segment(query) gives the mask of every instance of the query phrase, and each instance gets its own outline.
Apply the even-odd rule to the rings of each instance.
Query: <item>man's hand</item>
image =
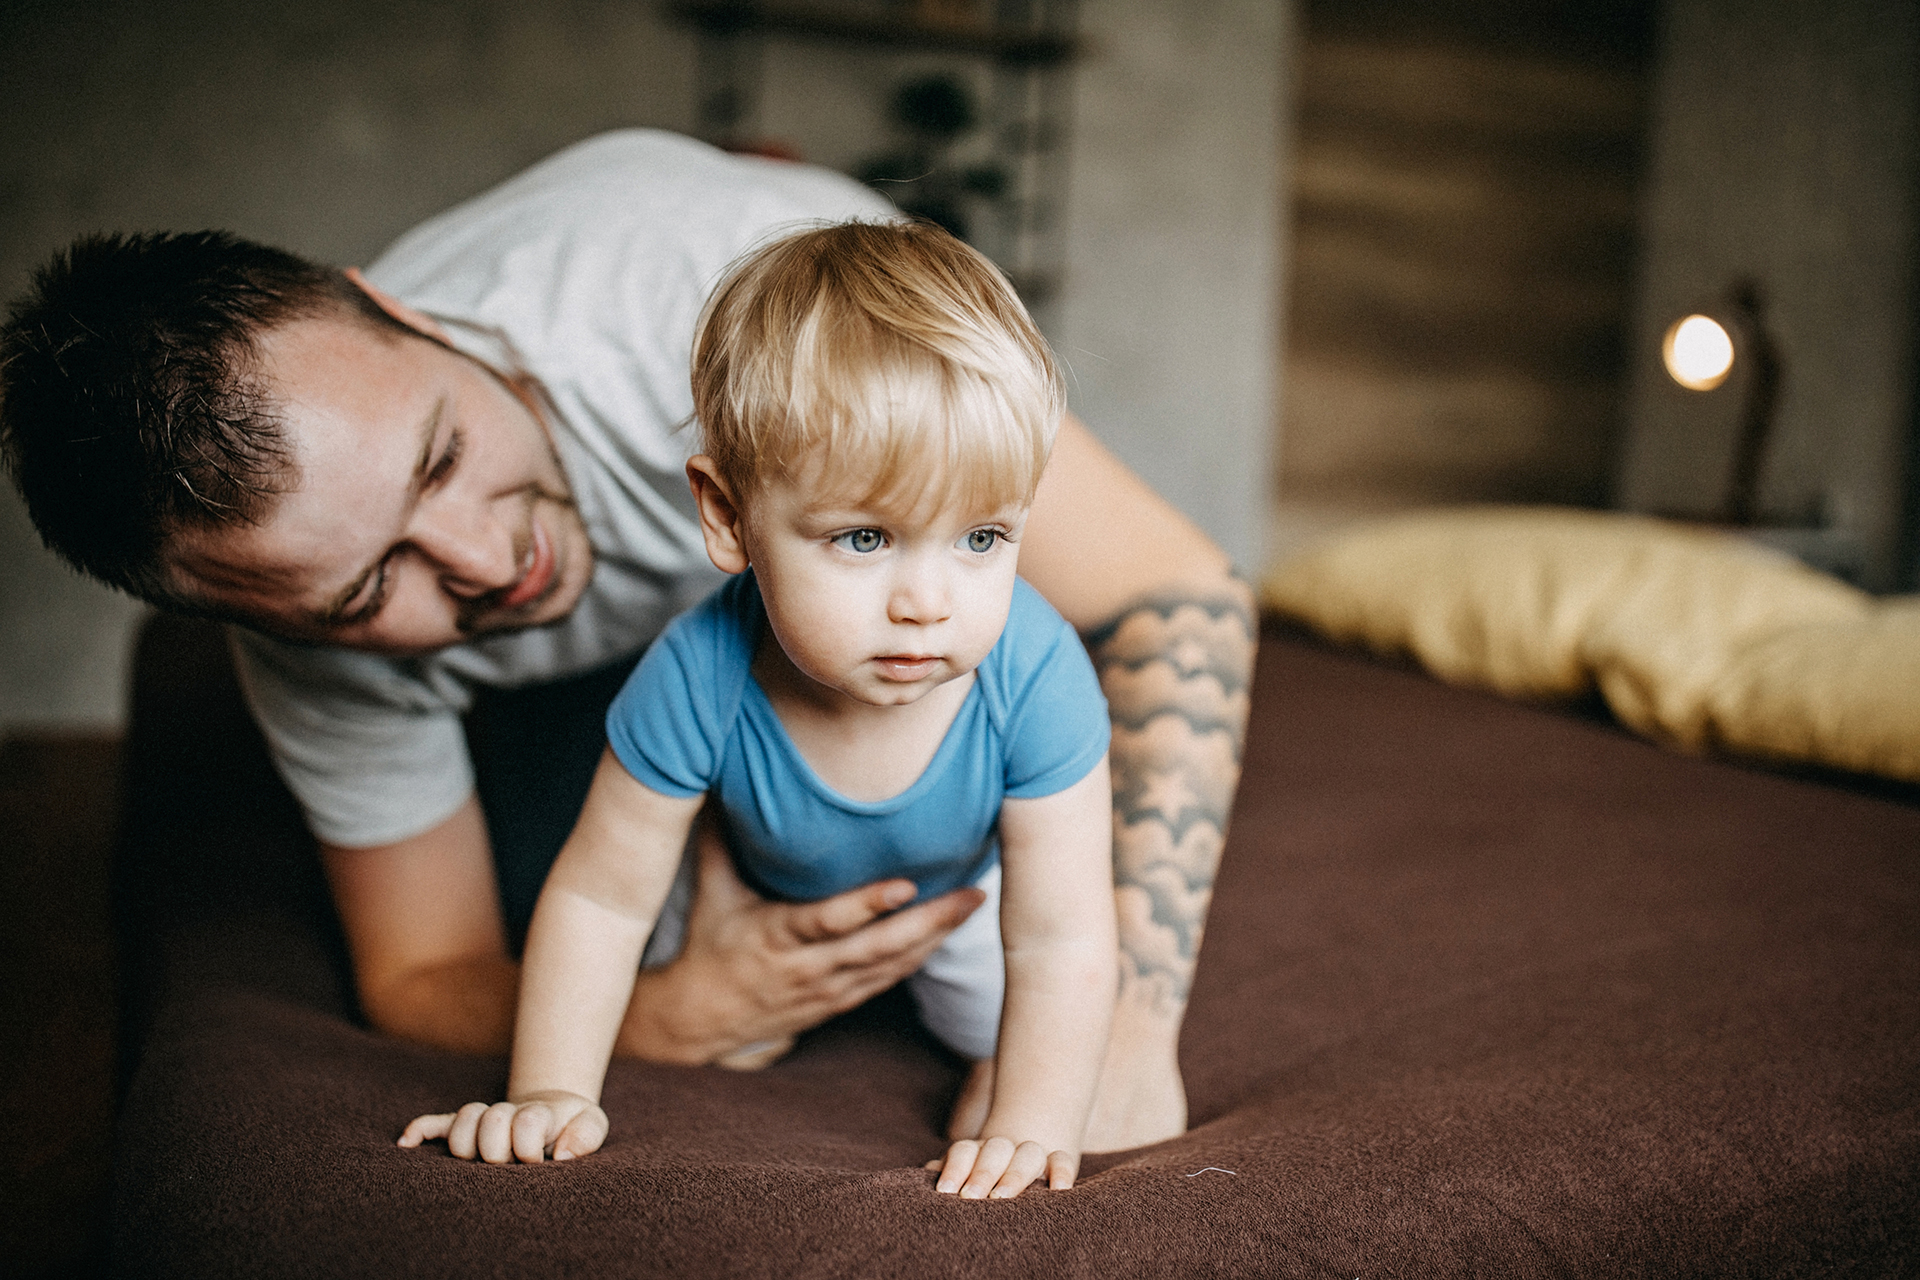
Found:
[[[699,878],[681,955],[665,967],[640,972],[615,1048],[616,1053],[657,1061],[694,1065],[721,1061],[732,1067],[762,1066],[779,1056],[794,1035],[858,1005],[916,971],[939,943],[985,899],[981,890],[964,888],[887,916],[915,895],[910,880],[887,880],[813,903],[787,904],[764,901],[738,879],[718,835],[704,823],[699,834]]]
[[[606,1137],[610,1126],[605,1112],[589,1098],[563,1090],[552,1090],[497,1104],[470,1103],[453,1113],[423,1115],[410,1122],[396,1144],[404,1149],[417,1147],[426,1141],[445,1137],[452,1155],[467,1160],[478,1158],[492,1164],[541,1163],[549,1151],[557,1162],[598,1151]]]

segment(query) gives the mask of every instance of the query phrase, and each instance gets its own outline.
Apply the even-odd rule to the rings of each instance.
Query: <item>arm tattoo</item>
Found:
[[[1228,588],[1214,592],[1159,596],[1136,604],[1086,639],[1113,717],[1111,764],[1114,794],[1114,854],[1123,998],[1131,987],[1161,1010],[1178,1015],[1187,998],[1240,767],[1257,630],[1246,593]]]

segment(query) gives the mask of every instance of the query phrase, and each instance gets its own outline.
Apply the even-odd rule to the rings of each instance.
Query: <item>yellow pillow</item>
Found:
[[[1441,678],[1519,696],[1573,696],[1597,684],[1618,716],[1637,731],[1695,748],[1708,742],[1707,696],[1731,658],[1747,646],[1795,626],[1858,620],[1871,608],[1864,593],[1736,536],[1643,517],[1565,509],[1480,507],[1421,512],[1393,517],[1335,537],[1277,566],[1262,583],[1265,602],[1339,641],[1412,656]]]
[[[1736,656],[1710,690],[1708,701],[1711,738],[1728,749],[1780,759],[1811,761],[1920,783],[1920,596],[1881,603],[1867,616],[1856,621],[1798,627],[1752,645]]]

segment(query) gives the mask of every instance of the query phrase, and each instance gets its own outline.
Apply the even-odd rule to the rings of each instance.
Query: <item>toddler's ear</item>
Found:
[[[710,559],[723,573],[736,574],[743,572],[749,565],[742,529],[742,513],[711,457],[702,454],[690,458],[686,465],[686,472],[699,512],[705,545]]]

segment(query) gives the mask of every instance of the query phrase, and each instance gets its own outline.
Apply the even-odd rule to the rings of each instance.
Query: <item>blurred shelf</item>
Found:
[[[742,0],[678,0],[668,5],[668,12],[710,35],[729,36],[760,32],[914,51],[955,53],[983,57],[1005,64],[1038,67],[1060,65],[1075,56],[1078,44],[1071,35],[1042,27],[997,25],[983,22],[937,23],[907,17],[856,13],[816,4],[752,3]]]

